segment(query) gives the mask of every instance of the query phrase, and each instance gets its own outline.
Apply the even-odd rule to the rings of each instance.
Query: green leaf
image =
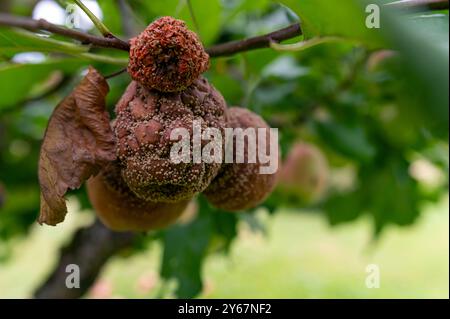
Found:
[[[284,4],[294,11],[300,17],[302,28],[306,38],[312,38],[316,36],[340,36],[345,37],[351,40],[357,40],[372,46],[380,46],[383,42],[377,29],[368,29],[365,25],[366,15],[365,8],[360,1],[356,0],[281,0],[280,2]]]
[[[228,252],[233,239],[237,236],[237,225],[238,219],[236,215],[231,213],[218,210],[214,208],[201,196],[198,200],[199,206],[199,213],[196,219],[186,225],[177,225],[165,231],[163,235],[164,251],[161,269],[161,276],[166,279],[175,278],[178,282],[178,287],[176,293],[177,298],[190,298],[194,297],[201,292],[202,286],[202,280],[201,275],[202,269],[202,265],[206,256],[210,252]]]
[[[33,185],[16,187],[7,189],[7,196],[4,205],[1,209],[0,228],[0,240],[3,241],[18,235],[24,235],[32,224],[34,224],[39,210],[39,189]]]
[[[351,124],[346,125],[328,120],[330,121],[317,121],[315,126],[319,135],[320,135],[323,141],[336,151],[347,157],[366,163],[370,162],[376,154],[376,150],[370,142],[364,129],[361,125]]]
[[[0,92],[2,92],[2,96],[0,100],[0,110],[13,106],[29,97],[32,89],[50,76],[54,71],[61,71],[65,73],[74,72],[86,63],[79,59],[69,59],[49,60],[49,61],[37,64],[8,64],[0,67]]]
[[[427,124],[429,129],[439,136],[448,137],[449,117],[449,97],[448,93],[449,81],[449,42],[448,38],[449,26],[448,14],[433,14],[413,16],[402,14],[395,11],[385,10],[381,12],[383,18],[381,22],[383,26],[382,30],[393,47],[399,51],[403,65],[400,72],[408,78],[407,91],[404,95],[413,95],[418,102],[416,110],[421,120]]]
[[[198,30],[197,30],[187,5],[183,6],[179,16],[180,19],[185,20],[189,28],[198,33],[204,45],[209,45],[215,41],[219,33],[222,21],[221,20],[221,7],[220,0],[210,0],[206,1],[202,0],[190,0],[194,15],[198,25]]]
[[[353,221],[365,212],[364,209],[364,204],[361,197],[361,192],[357,190],[347,193],[342,193],[334,194],[324,203],[323,208],[330,224],[335,225],[345,222]]]
[[[0,52],[3,54],[11,54],[23,52],[58,52],[72,54],[87,52],[89,48],[67,42],[57,40],[44,36],[40,36],[31,32],[0,27]]]
[[[237,235],[237,227],[238,219],[237,214],[232,213],[224,211],[216,210],[211,212],[214,232],[213,235],[222,245],[219,247],[219,251],[224,251],[222,252],[228,253],[230,248],[233,241]]]
[[[199,208],[199,214],[197,218],[189,224],[185,225],[177,225],[165,231],[163,236],[164,250],[161,269],[161,276],[166,279],[175,278],[179,284],[175,295],[180,298],[191,298],[200,293],[202,286],[201,272],[203,260],[205,256],[212,234],[212,223],[211,216],[207,210],[202,209],[202,204]]]
[[[373,170],[369,170],[361,173],[369,176],[363,176],[364,185],[360,186],[364,188],[365,196],[361,197],[369,208],[375,223],[375,233],[379,234],[385,225],[392,223],[399,225],[409,225],[413,223],[419,215],[421,210],[420,204],[421,196],[417,183],[409,174],[408,170],[409,166],[407,162],[400,159],[394,159],[387,164],[383,169]]]
[[[241,0],[239,1],[232,1],[231,3],[227,3],[227,7],[224,9],[225,21],[229,21],[233,19],[237,15],[240,13],[247,13],[253,11],[253,12],[258,11],[264,11],[271,4],[271,0],[260,0],[256,1],[252,0]]]
[[[123,34],[122,25],[122,20],[119,8],[118,9],[117,1],[105,0],[97,0],[98,3],[102,11],[103,15],[103,23],[109,28],[112,33],[116,35]]]
[[[426,199],[420,192],[418,184],[409,174],[409,163],[400,158],[389,158],[382,167],[362,166],[360,170],[357,189],[346,193],[340,193],[332,195],[322,207],[327,215],[330,224],[334,225],[354,220],[363,214],[367,214],[373,219],[374,223],[375,235],[379,235],[386,225],[393,224],[403,226],[412,224],[420,214],[421,208],[421,202]]]

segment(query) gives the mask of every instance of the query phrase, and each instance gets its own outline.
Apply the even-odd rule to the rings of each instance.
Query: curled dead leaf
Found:
[[[96,175],[105,164],[115,159],[115,144],[114,135],[111,129],[109,115],[106,110],[105,98],[109,90],[108,84],[102,75],[91,66],[87,74],[78,85],[55,109],[49,121],[40,152],[39,167],[39,181],[41,189],[41,200],[40,215],[38,220],[40,224],[56,225],[64,220],[67,210],[64,196],[68,190],[79,188],[89,177]]]

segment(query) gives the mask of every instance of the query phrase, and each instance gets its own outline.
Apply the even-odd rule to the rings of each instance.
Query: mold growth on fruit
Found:
[[[172,145],[178,141],[170,140],[172,130],[178,128],[184,128],[192,132],[192,125],[194,121],[200,121],[203,130],[209,127],[223,130],[225,126],[225,112],[226,104],[221,94],[212,87],[205,78],[199,78],[184,91],[175,93],[164,93],[154,90],[150,90],[137,82],[132,82],[129,86],[116,107],[117,118],[114,123],[114,129],[118,144],[118,157],[122,166],[122,175],[124,180],[133,192],[141,199],[162,202],[174,202],[185,199],[189,199],[197,193],[203,191],[219,171],[221,163],[182,163],[176,164],[171,161],[170,152]]]
[[[244,163],[227,163],[223,164],[221,169],[217,176],[211,183],[204,193],[208,201],[216,207],[220,209],[231,211],[239,211],[249,209],[257,206],[272,192],[277,180],[277,173],[271,174],[260,174],[260,166],[263,164],[258,160],[254,163],[250,163],[248,157],[248,140],[244,145]],[[244,129],[251,128],[264,128],[268,131],[269,127],[265,121],[258,115],[246,109],[237,107],[234,107],[227,110],[227,128],[240,128]],[[270,145],[270,134],[266,134],[266,145]],[[236,147],[236,141],[232,144]]]
[[[128,71],[132,78],[146,87],[150,89],[154,89],[164,92],[177,92],[185,89],[197,79],[202,73],[206,71],[209,65],[209,56],[205,51],[197,35],[193,32],[188,30],[184,22],[170,17],[163,17],[151,23],[141,34],[130,40],[130,58],[128,67]]]

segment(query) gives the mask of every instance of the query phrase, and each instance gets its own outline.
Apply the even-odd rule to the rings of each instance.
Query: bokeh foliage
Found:
[[[261,114],[271,125],[280,129],[281,146],[283,157],[295,141],[307,141],[320,147],[326,156],[333,171],[349,171],[352,178],[348,185],[332,184],[326,196],[312,207],[333,225],[354,220],[366,213],[373,218],[374,234],[379,235],[388,224],[411,225],[417,219],[425,202],[438,199],[448,188],[448,11],[434,12],[406,12],[381,10],[381,29],[366,29],[364,1],[312,0],[255,1],[249,0],[191,0],[195,20],[190,14],[186,0],[151,1],[130,0],[124,13],[115,1],[99,0],[105,23],[117,35],[124,38],[137,33],[158,16],[169,15],[186,20],[190,28],[198,31],[205,46],[269,32],[300,20],[305,35],[290,42],[322,36],[340,36],[343,42],[326,44],[297,52],[279,52],[269,49],[248,52],[231,57],[214,59],[206,76],[223,94],[229,105],[240,105]],[[0,208],[0,243],[4,248],[16,237],[26,235],[38,215],[39,193],[37,178],[38,152],[48,119],[54,107],[78,82],[87,65],[92,64],[106,75],[116,71],[122,66],[89,59],[78,45],[59,37],[44,38],[30,33],[0,27],[0,181],[5,187],[4,206]],[[143,237],[142,241],[159,240],[164,244],[161,272],[163,279],[175,278],[179,284],[175,294],[181,297],[196,296],[202,289],[201,272],[202,262],[209,253],[226,252],[236,234],[237,222],[246,222],[255,229],[262,228],[252,211],[237,215],[216,211],[200,197],[198,215],[194,221]],[[425,160],[435,166],[445,178],[436,185],[428,185],[412,174],[412,166],[418,160]],[[111,111],[130,80],[126,74],[109,80],[111,89],[107,103]],[[274,214],[280,206],[303,207],[304,203],[287,200],[277,191],[263,205]],[[15,63],[12,59],[17,52],[43,52],[45,58],[39,63]],[[11,13],[31,15],[31,8],[23,1],[12,1]],[[123,54],[96,48],[97,55],[125,58]],[[90,206],[82,188],[74,193],[85,208]],[[5,254],[8,249],[0,249],[0,254]]]

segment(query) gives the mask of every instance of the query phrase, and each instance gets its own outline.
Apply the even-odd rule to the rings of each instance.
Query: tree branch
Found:
[[[50,23],[44,19],[36,20],[29,18],[14,16],[0,13],[0,26],[8,26],[21,28],[30,31],[38,31],[42,30],[81,41],[84,44],[90,44],[98,47],[111,48],[127,51],[129,51],[129,43],[117,38],[100,37],[71,29]],[[302,34],[301,29],[299,24],[295,24],[290,26],[268,34],[241,40],[216,45],[206,49],[211,57],[226,56],[245,51],[269,47],[271,42],[278,42],[289,39]]]
[[[82,297],[89,289],[95,281],[97,277],[109,258],[126,248],[131,246],[137,235],[129,232],[123,233],[114,232],[105,227],[98,220],[92,225],[77,231],[68,246],[62,249],[60,257],[55,268],[51,273],[49,277],[35,292],[35,298],[40,298],[45,299],[50,298],[65,299]],[[76,288],[68,289],[65,284],[68,274],[65,267],[70,264],[75,264],[79,266],[80,272],[80,288]]]
[[[207,53],[212,57],[227,56],[246,51],[262,48],[268,48],[272,42],[281,42],[281,41],[293,38],[302,34],[300,24],[295,24],[268,34],[263,35],[245,39],[225,43],[216,45],[206,49]]]
[[[103,38],[53,24],[43,19],[37,20],[0,13],[0,26],[9,26],[16,27],[32,31],[37,31],[42,30],[78,40],[85,44],[90,44],[98,47],[111,48],[127,51],[130,49],[129,43],[114,37],[107,37]],[[271,33],[246,39],[233,41],[212,46],[205,49],[211,57],[229,56],[241,52],[270,47],[271,43],[276,43],[302,35],[301,25],[297,23]],[[392,6],[404,8],[418,8],[423,7],[432,10],[440,10],[449,8],[449,0],[402,0],[386,4]]]
[[[8,26],[21,28],[30,31],[46,31],[63,36],[78,40],[85,44],[89,44],[100,47],[117,49],[127,51],[129,50],[129,44],[126,42],[117,38],[113,38],[101,37],[78,31],[57,25],[50,23],[43,19],[36,20],[34,19],[4,14],[0,14],[0,26]]]

